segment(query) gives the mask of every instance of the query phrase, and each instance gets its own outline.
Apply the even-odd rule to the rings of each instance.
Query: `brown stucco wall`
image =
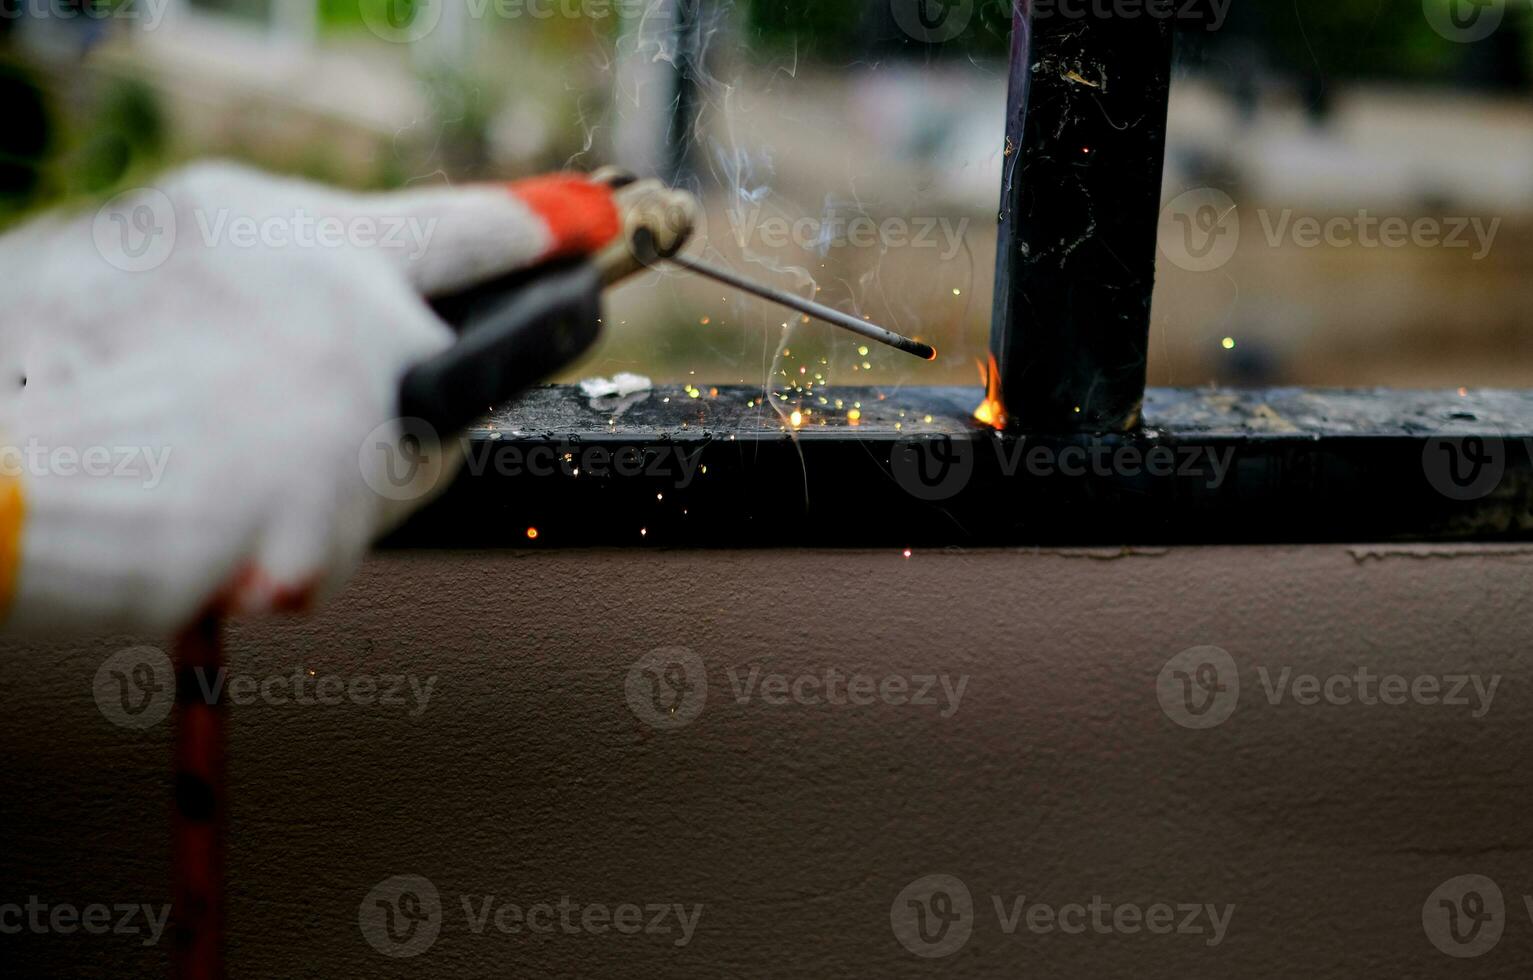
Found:
[[[1533,666],[1527,652],[1533,553],[1513,547],[1435,548],[1184,548],[1155,553],[976,551],[582,552],[378,555],[318,619],[242,625],[230,631],[233,672],[252,676],[400,674],[437,679],[423,711],[403,705],[245,703],[232,709],[230,952],[235,976],[970,976],[1513,977],[1533,962],[1533,812]],[[169,720],[140,731],[113,724],[93,699],[93,677],[128,638],[0,646],[5,765],[0,902],[164,903],[167,893]],[[1499,676],[1489,711],[1438,704],[1270,704],[1259,673],[1349,674],[1362,664],[1377,674]],[[1191,934],[1002,931],[993,898],[1042,903],[1234,905],[1222,942]],[[472,931],[462,898],[476,911],[490,894],[500,903],[702,904],[690,941],[670,933]],[[763,673],[967,676],[958,709],[908,704],[769,704],[758,689],[741,705],[731,679]],[[162,975],[169,939],[24,930],[0,937],[0,951],[22,975]],[[374,950],[359,925],[359,905],[382,880],[423,875],[441,896],[440,935],[420,956],[393,959]],[[1444,881],[1473,872],[1500,885],[1504,934],[1483,956],[1456,960],[1433,947],[1422,906]],[[1241,684],[1229,720],[1201,731],[1174,723],[1157,694],[1167,658],[1201,644],[1228,650]],[[890,924],[912,883],[933,872],[956,876],[971,894],[970,937],[948,957],[928,960],[909,953]],[[659,729],[641,720],[624,693],[633,663],[655,647],[690,648],[706,671],[706,701],[689,724]]]

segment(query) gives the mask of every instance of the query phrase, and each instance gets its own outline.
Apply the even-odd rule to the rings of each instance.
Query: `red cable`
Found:
[[[223,880],[225,809],[225,706],[223,701],[221,617],[210,613],[180,635],[176,640],[177,700],[174,754],[173,897],[174,975],[182,980],[216,980],[223,977]]]

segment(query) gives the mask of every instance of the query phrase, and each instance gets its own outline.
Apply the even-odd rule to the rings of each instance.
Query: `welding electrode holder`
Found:
[[[601,332],[601,290],[645,268],[667,262],[926,360],[934,360],[938,353],[930,344],[904,336],[873,323],[681,254],[699,221],[699,206],[693,195],[610,168],[597,172],[592,179],[613,187],[624,225],[618,238],[595,257],[547,264],[516,272],[455,295],[432,301],[439,315],[458,330],[459,340],[451,349],[410,369],[400,384],[400,416],[423,419],[441,433],[455,432],[479,418],[489,406],[508,400],[568,364],[592,346]]]
[[[513,273],[431,302],[435,311],[459,333],[454,347],[411,368],[400,382],[399,407],[401,417],[422,419],[444,435],[467,427],[493,404],[503,403],[573,362],[594,344],[601,332],[603,290],[684,247],[697,223],[698,205],[689,193],[670,190],[656,180],[639,181],[611,168],[593,174],[593,179],[613,186],[624,223],[621,235],[595,257],[555,261]]]

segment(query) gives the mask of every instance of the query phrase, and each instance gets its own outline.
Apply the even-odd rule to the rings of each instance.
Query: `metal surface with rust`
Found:
[[[468,432],[466,469],[446,495],[391,539],[390,544],[416,546],[935,546],[1220,543],[1298,541],[1521,540],[1533,537],[1533,391],[1149,390],[1143,430],[1130,433],[1003,434],[981,426],[969,415],[981,392],[972,388],[834,389],[795,426],[762,402],[759,388],[664,386],[620,400],[588,400],[572,388],[550,385],[492,413]]]

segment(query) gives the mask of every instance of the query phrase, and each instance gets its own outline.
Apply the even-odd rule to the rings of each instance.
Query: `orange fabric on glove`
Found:
[[[578,175],[554,174],[511,182],[508,186],[511,192],[544,222],[554,241],[545,256],[550,258],[595,253],[617,237],[621,229],[621,219],[610,188]]]
[[[0,473],[0,621],[4,620],[13,598],[20,561],[22,528],[25,517],[25,502],[20,477]]]

